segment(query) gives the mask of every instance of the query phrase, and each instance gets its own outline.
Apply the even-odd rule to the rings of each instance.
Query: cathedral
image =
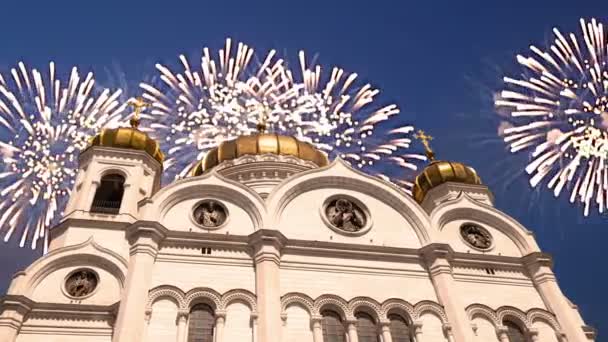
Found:
[[[472,168],[459,162],[435,160],[429,148],[430,163],[417,175],[412,196],[394,184],[358,171],[339,158],[331,161],[317,148],[290,136],[261,132],[222,142],[199,162],[189,176],[161,187],[164,156],[157,141],[138,129],[137,118],[131,126],[103,130],[79,156],[79,167],[74,187],[61,222],[50,230],[49,252],[14,276],[6,295],[0,298],[0,341],[5,342],[501,342],[594,342],[595,331],[584,323],[575,305],[564,296],[553,272],[551,256],[540,251],[532,232],[493,206],[494,197]]]

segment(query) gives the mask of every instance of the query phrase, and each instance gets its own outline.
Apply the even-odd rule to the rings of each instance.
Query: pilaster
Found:
[[[582,323],[575,310],[563,294],[558,284],[552,269],[553,263],[551,256],[548,254],[540,252],[536,252],[527,255],[523,258],[524,264],[531,278],[543,301],[549,310],[554,313],[564,333],[569,341],[589,341],[584,331]]]
[[[3,308],[2,314],[0,316],[0,341],[15,342],[25,316],[32,308],[32,304],[30,300],[22,296],[16,296],[6,295],[0,303]]]
[[[282,327],[281,312],[280,289],[280,272],[281,250],[286,245],[287,240],[279,231],[262,229],[257,231],[249,236],[249,245],[251,246],[254,260],[256,277],[256,292],[258,308],[258,312],[257,341],[281,341],[281,328]]]
[[[461,302],[458,293],[455,293],[455,284],[452,272],[451,262],[453,251],[448,244],[433,243],[426,246],[421,249],[420,253],[425,263],[439,301],[443,306],[453,334],[454,342],[465,342],[474,341],[473,332],[470,328],[470,323],[466,313],[464,305]]]
[[[138,221],[126,229],[126,237],[130,245],[130,254],[128,272],[125,283],[125,286],[121,295],[121,300],[113,338],[113,342],[137,342],[142,340],[145,325],[146,307],[153,266],[159,247],[160,242],[165,238],[167,231],[162,225],[154,222]]]

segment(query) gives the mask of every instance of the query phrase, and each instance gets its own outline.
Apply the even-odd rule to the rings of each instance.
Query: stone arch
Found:
[[[315,313],[315,301],[307,295],[299,293],[288,293],[281,298],[281,314],[285,314],[286,310],[290,305],[294,304],[298,304],[305,308],[311,316],[320,313],[318,312]]]
[[[370,298],[366,297],[358,297],[351,299],[348,303],[348,308],[353,318],[358,311],[364,312],[371,315],[376,321],[376,324],[385,319],[383,318],[381,304],[374,300]]]
[[[448,323],[447,317],[442,306],[437,303],[430,301],[421,301],[414,306],[414,310],[416,319],[420,319],[423,314],[429,312],[434,314],[438,316],[441,321],[444,325]]]
[[[221,307],[225,310],[231,303],[239,301],[244,303],[248,306],[251,311],[252,316],[257,315],[257,304],[255,295],[249,291],[242,289],[234,289],[236,290],[231,290],[225,293],[221,297]]]
[[[162,298],[170,298],[176,301],[179,309],[186,309],[187,307],[185,300],[185,294],[178,288],[174,286],[168,285],[162,285],[156,287],[149,291],[147,305],[146,310],[151,312],[153,303]]]
[[[128,179],[133,175],[129,172],[128,168],[123,167],[119,165],[108,165],[98,170],[98,171],[95,176],[94,181],[95,183],[95,181],[99,182],[104,176],[112,174],[118,174],[124,177],[126,181]]]
[[[542,309],[535,308],[529,310],[526,314],[528,321],[531,327],[535,321],[540,320],[544,321],[550,325],[554,330],[557,334],[561,331],[561,327],[559,323],[553,314],[547,311]]]
[[[421,245],[425,245],[433,241],[434,230],[429,230],[430,225],[428,216],[421,206],[409,195],[395,185],[382,179],[365,174],[354,169],[339,157],[327,167],[314,169],[296,174],[274,188],[267,198],[268,213],[273,225],[277,225],[283,211],[292,200],[302,193],[322,188],[328,186],[340,186],[341,188],[364,193],[381,201],[397,210],[412,227]]]
[[[117,253],[98,245],[92,237],[82,243],[59,248],[52,251],[36,261],[23,271],[16,274],[9,288],[8,294],[16,294],[30,296],[36,288],[48,275],[57,270],[64,267],[93,265],[101,268],[105,270],[115,277],[119,284],[121,289],[124,287],[127,271],[127,261]]]
[[[504,234],[512,240],[523,256],[534,252],[538,252],[539,248],[535,241],[531,232],[511,217],[504,213],[488,205],[472,199],[465,193],[461,193],[456,199],[442,203],[434,209],[430,216],[431,224],[436,227],[441,232],[446,224],[452,221],[460,219],[475,220],[488,225]]]
[[[494,310],[489,307],[485,305],[479,304],[471,304],[466,309],[468,316],[471,321],[476,317],[481,317],[485,318],[492,323],[495,329],[502,325],[499,319]]]
[[[531,328],[528,318],[525,313],[518,309],[514,307],[507,306],[503,306],[496,310],[496,314],[499,321],[501,325],[504,325],[504,321],[506,320],[520,325],[523,330],[530,330]]]
[[[219,293],[214,290],[207,288],[196,288],[189,291],[185,296],[185,304],[184,309],[189,310],[195,305],[201,303],[207,304],[211,306],[215,310],[220,311],[224,311],[225,307],[223,306],[222,297]]]
[[[345,321],[350,320],[354,318],[352,314],[349,309],[348,304],[345,300],[338,296],[332,295],[322,295],[314,301],[314,315],[320,315],[323,309],[330,309],[335,310],[337,314],[341,316],[342,320]]]
[[[409,323],[413,323],[417,318],[417,316],[413,305],[401,299],[391,298],[382,303],[381,308],[383,319],[388,319],[388,315],[391,313],[396,313],[402,315]]]
[[[197,177],[192,177],[179,180],[163,188],[159,191],[150,199],[144,202],[143,213],[142,220],[148,220],[157,221],[178,202],[198,197],[200,194],[204,194],[208,197],[215,198],[231,202],[243,209],[249,216],[254,225],[254,229],[257,230],[264,226],[266,219],[266,208],[263,200],[259,195],[249,188],[237,182],[224,178],[215,171],[212,171],[207,174]]]

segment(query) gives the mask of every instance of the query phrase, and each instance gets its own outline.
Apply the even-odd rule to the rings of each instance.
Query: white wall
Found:
[[[521,257],[522,253],[511,238],[499,230],[491,226],[472,220],[457,220],[451,221],[444,225],[440,233],[440,238],[441,242],[450,244],[454,251],[477,254],[496,255]],[[488,230],[488,232],[492,235],[494,246],[491,250],[482,252],[475,249],[464,243],[460,233],[460,228],[463,223],[475,223]]]
[[[405,218],[394,209],[382,201],[368,195],[338,188],[326,188],[311,191],[300,194],[286,205],[281,217],[278,229],[288,238],[318,241],[328,241],[382,246],[405,247],[417,248],[421,246],[418,238],[413,229]],[[320,209],[327,198],[338,194],[349,195],[364,203],[370,211],[373,225],[369,232],[359,237],[345,236],[335,232],[322,221]]]
[[[310,322],[310,316],[307,310],[299,304],[294,304],[287,307],[286,311],[287,317],[286,324],[283,331],[283,342],[290,342],[294,341],[303,342],[313,342],[313,335]]]
[[[421,315],[420,319],[422,323],[422,340],[430,342],[446,342],[447,340],[443,332],[443,325],[440,318],[434,314],[428,312]]]
[[[146,332],[147,340],[146,342],[172,342],[177,340],[177,327],[176,322],[178,310],[178,306],[176,302],[168,298],[161,298],[152,304],[152,312],[150,322]]]
[[[495,328],[491,321],[484,317],[479,316],[475,316],[471,322],[477,326],[475,342],[498,342],[498,337]]]
[[[246,304],[238,302],[232,302],[226,309],[226,317],[224,333],[224,341],[229,342],[229,341],[242,342],[251,342],[253,338],[253,331],[251,325],[251,311]]]
[[[62,290],[64,286],[66,277],[75,269],[82,268],[79,266],[60,268],[52,272],[41,281],[34,290],[30,298],[37,302],[64,303],[73,303],[72,299],[66,296]],[[110,305],[115,303],[120,300],[120,285],[117,279],[110,273],[103,269],[98,267],[93,267],[85,264],[81,266],[96,271],[99,277],[99,282],[97,287],[92,296],[78,301],[82,304],[87,304]]]
[[[546,322],[542,320],[535,320],[532,325],[538,332],[538,340],[544,342],[559,342],[555,330]]]
[[[483,304],[495,309],[506,305],[513,306],[525,312],[533,308],[545,308],[544,302],[533,285],[500,284],[497,279],[495,283],[472,282],[458,281],[455,282],[454,294],[459,296],[462,303],[466,306],[473,304]]]

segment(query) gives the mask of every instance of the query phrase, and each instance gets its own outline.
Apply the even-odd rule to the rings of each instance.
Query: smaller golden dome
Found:
[[[427,158],[432,162],[416,177],[412,192],[414,198],[418,203],[422,203],[427,193],[433,188],[441,184],[448,182],[453,182],[476,185],[481,185],[482,183],[480,178],[477,174],[474,169],[458,162],[442,161],[435,160],[435,154],[430,146],[429,141],[433,140],[432,136],[428,135],[422,130],[418,130],[414,137],[422,142],[425,147]]]
[[[155,140],[151,138],[145,133],[134,127],[119,127],[121,128],[103,129],[100,134],[96,135],[91,141],[90,146],[97,146],[132,149],[144,151],[154,158],[162,165],[164,159],[164,155],[160,149],[159,143]]]
[[[326,155],[309,143],[303,142],[293,137],[274,134],[260,133],[258,134],[241,136],[233,140],[223,142],[217,147],[212,149],[205,155],[204,159],[195,166],[192,171],[192,176],[197,176],[227,160],[232,160],[247,155],[253,155],[270,154],[294,156],[300,159],[312,162],[320,167],[328,165],[329,161]]]
[[[415,200],[419,203],[421,203],[428,192],[433,188],[441,184],[448,182],[453,182],[477,185],[481,185],[482,183],[480,178],[473,169],[459,162],[439,161],[432,161],[416,178],[412,193]]]
[[[124,127],[109,129],[103,129],[100,134],[96,135],[91,141],[90,146],[99,146],[140,150],[145,151],[162,165],[164,159],[164,155],[160,149],[159,143],[138,129],[140,121],[140,113],[142,109],[149,106],[141,97],[128,100],[128,104],[134,108],[134,112],[130,121],[131,127]]]

